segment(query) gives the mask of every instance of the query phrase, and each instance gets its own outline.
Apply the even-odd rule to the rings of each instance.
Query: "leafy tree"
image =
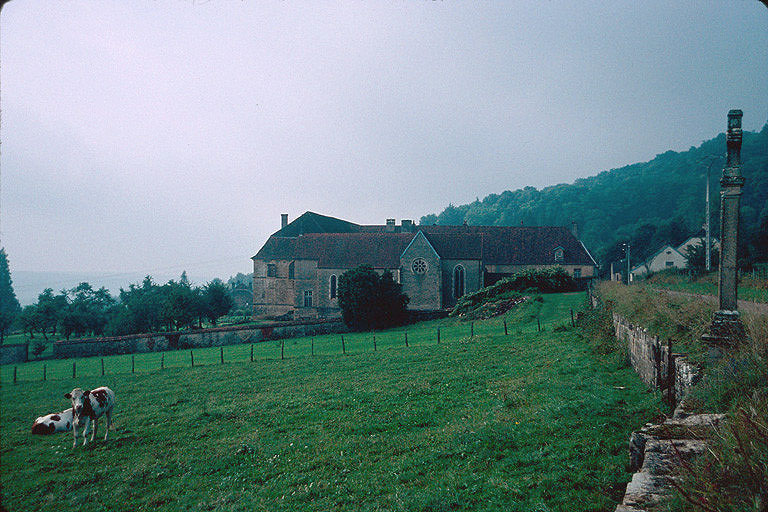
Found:
[[[693,275],[700,275],[706,273],[706,249],[703,243],[699,243],[688,247],[684,255],[686,259],[686,267]],[[716,269],[719,264],[719,252],[717,248],[712,247],[710,253],[710,262],[711,268]]]
[[[6,333],[12,325],[21,311],[20,305],[13,290],[8,261],[5,249],[0,249],[0,344],[2,344]]]
[[[203,303],[206,318],[215,326],[219,317],[228,314],[234,305],[234,301],[230,292],[229,288],[224,282],[219,279],[214,279],[203,289]]]
[[[188,281],[183,273],[182,278],[179,282],[169,281],[165,286],[165,299],[162,307],[161,314],[163,322],[177,330],[182,328],[191,327],[196,319],[198,319],[198,314],[200,301],[198,295],[192,288]]]
[[[402,286],[395,282],[390,272],[386,272],[380,276],[368,265],[361,265],[342,274],[339,278],[339,303],[345,324],[356,330],[365,330],[376,329],[404,323],[408,317],[406,307],[409,301],[408,297],[402,293]]]

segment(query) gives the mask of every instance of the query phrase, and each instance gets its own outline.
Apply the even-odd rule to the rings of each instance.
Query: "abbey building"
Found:
[[[282,215],[282,228],[273,234],[254,257],[253,315],[257,317],[287,316],[297,318],[330,317],[339,315],[338,300],[338,279],[341,274],[361,264],[368,264],[378,271],[390,271],[410,299],[409,310],[435,310],[453,307],[458,298],[524,269],[562,266],[576,279],[586,280],[596,275],[596,262],[572,231],[564,227],[531,227],[415,225],[412,221],[404,220],[398,226],[394,219],[388,219],[385,225],[361,225],[307,211],[291,223],[287,223],[287,215]]]

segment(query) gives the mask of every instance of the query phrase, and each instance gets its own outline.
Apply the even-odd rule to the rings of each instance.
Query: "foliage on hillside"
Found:
[[[450,315],[465,319],[488,318],[501,314],[523,301],[522,293],[548,293],[573,291],[577,289],[577,285],[574,279],[561,267],[534,270],[534,269],[525,270],[503,279],[492,285],[461,297]]]
[[[532,187],[490,195],[473,203],[458,206],[450,205],[438,215],[430,214],[421,218],[421,223],[459,225],[465,221],[471,225],[569,225],[573,220],[578,223],[581,238],[603,265],[623,257],[621,242],[632,241],[632,257],[642,261],[665,243],[678,244],[700,230],[704,220],[704,207],[706,166],[701,159],[711,155],[722,155],[726,149],[725,134],[720,135],[684,152],[667,151],[648,162],[634,164],[577,180],[571,184],[561,184],[538,190]],[[743,165],[742,172],[746,179],[741,202],[741,264],[745,267],[755,261],[768,261],[768,124],[758,133],[744,132],[742,155]],[[719,226],[719,163],[713,166],[711,176],[711,226]]]

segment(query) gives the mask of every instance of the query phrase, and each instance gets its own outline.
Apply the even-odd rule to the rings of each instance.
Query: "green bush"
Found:
[[[407,306],[409,299],[402,291],[402,286],[394,281],[391,273],[387,271],[380,275],[367,265],[362,265],[343,273],[338,280],[339,304],[345,324],[352,330],[364,330],[379,329],[391,326],[404,324],[407,320]]]

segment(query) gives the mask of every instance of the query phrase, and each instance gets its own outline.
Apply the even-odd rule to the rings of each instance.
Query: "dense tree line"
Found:
[[[4,340],[5,335],[14,323],[18,316],[21,310],[20,305],[12,286],[7,255],[4,249],[0,249],[0,345]]]
[[[580,237],[602,265],[623,258],[622,242],[631,241],[633,261],[643,261],[666,243],[677,245],[692,235],[700,233],[705,220],[704,215],[707,157],[726,153],[725,134],[720,135],[684,152],[667,151],[650,161],[603,172],[595,176],[576,180],[573,184],[561,184],[538,190],[532,187],[490,195],[481,200],[461,206],[450,205],[438,215],[431,214],[421,218],[421,224],[448,224],[459,225],[465,222],[477,225],[569,225],[574,221],[578,223]],[[746,180],[741,201],[740,266],[747,269],[755,262],[768,261],[768,123],[760,133],[744,132],[742,151],[742,172]],[[720,160],[712,168],[710,180],[712,234],[717,235],[719,223],[719,177],[724,160]]]
[[[229,312],[234,304],[227,285],[218,278],[201,287],[191,285],[184,272],[179,281],[172,280],[163,285],[158,285],[148,276],[139,285],[133,284],[126,289],[121,289],[118,297],[113,297],[105,287],[95,289],[88,283],[82,283],[76,287],[56,294],[49,287],[40,294],[36,303],[23,308],[18,318],[21,329],[33,338],[37,333],[46,340],[52,337],[110,336],[200,327],[206,321],[215,326],[219,318]]]

